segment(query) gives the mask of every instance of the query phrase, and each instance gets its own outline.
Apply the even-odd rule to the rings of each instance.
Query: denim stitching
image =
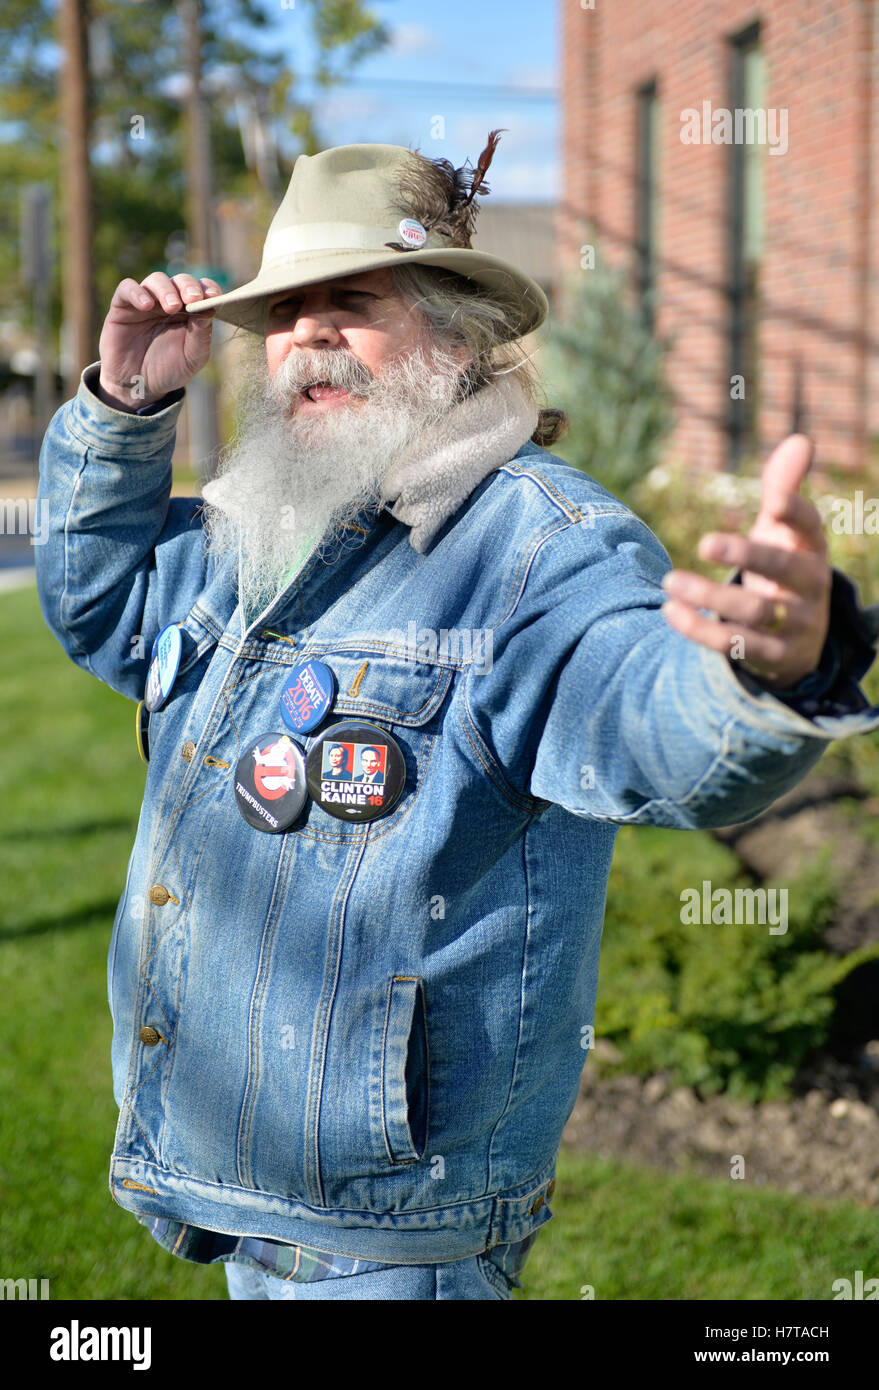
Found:
[[[328,916],[328,934],[325,971],[315,1022],[309,1068],[309,1081],[305,1131],[306,1139],[306,1187],[317,1194],[322,1203],[324,1199],[320,1168],[319,1145],[319,1124],[329,1031],[338,983],[345,928],[345,916],[347,905],[365,850],[368,836],[364,836],[358,846],[353,846],[346,857],[347,885],[341,876]],[[331,984],[328,973],[332,964],[333,976]]]
[[[289,862],[291,857],[287,852],[287,846],[282,838],[279,849],[279,857],[272,890],[272,894],[262,935],[248,1013],[247,1071],[239,1118],[236,1162],[239,1181],[253,1186],[250,1158],[251,1129],[260,1073],[259,1045],[256,1041],[265,993],[264,973],[270,957],[277,927],[285,880],[289,878]]]
[[[514,1095],[522,1045],[522,1035],[525,1004],[525,963],[531,926],[531,886],[527,860],[528,837],[532,829],[532,825],[527,825],[522,836],[522,874],[525,890],[525,910],[519,962],[520,972],[520,990],[516,1039],[508,1089],[503,1109],[493,1126],[487,1149],[488,1167],[488,1186],[490,1191],[494,1187],[493,1166],[493,1149],[496,1132],[510,1111],[512,1099]]]

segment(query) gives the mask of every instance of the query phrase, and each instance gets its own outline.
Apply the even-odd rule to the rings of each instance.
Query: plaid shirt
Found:
[[[238,1236],[204,1229],[159,1217],[137,1216],[139,1220],[162,1247],[178,1257],[202,1264],[224,1261],[242,1264],[288,1281],[304,1283],[388,1268],[393,1262],[360,1259],[297,1245],[286,1244],[253,1236]],[[497,1245],[487,1252],[489,1258],[516,1287],[521,1287],[518,1277],[527,1254],[539,1233],[539,1228],[519,1242]]]

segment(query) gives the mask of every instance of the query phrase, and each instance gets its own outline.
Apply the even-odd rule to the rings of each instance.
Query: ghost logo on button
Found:
[[[303,750],[288,735],[271,732],[250,743],[236,766],[234,790],[239,810],[246,821],[255,828],[270,833],[280,833],[288,829],[301,812],[307,798],[306,771]]]

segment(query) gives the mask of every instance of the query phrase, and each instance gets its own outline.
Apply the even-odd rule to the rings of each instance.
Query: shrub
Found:
[[[596,1036],[612,1040],[623,1056],[619,1070],[644,1075],[667,1070],[674,1084],[691,1086],[704,1096],[723,1090],[744,1101],[783,1097],[808,1053],[825,1045],[834,1008],[833,989],[863,960],[879,957],[879,945],[838,957],[822,948],[821,932],[832,916],[835,895],[827,856],[789,887],[787,932],[771,935],[767,924],[689,924],[681,921],[681,894],[685,886],[700,889],[703,878],[717,887],[748,887],[734,854],[707,833],[628,827],[620,832],[609,890],[596,1018]]]
[[[552,400],[567,412],[570,430],[553,450],[562,458],[590,474],[620,497],[658,461],[662,446],[673,426],[672,398],[662,376],[666,345],[655,341],[643,324],[639,311],[628,302],[622,277],[614,271],[597,268],[570,278],[564,287],[568,311],[553,323],[553,332],[545,350],[545,373],[552,386]]]

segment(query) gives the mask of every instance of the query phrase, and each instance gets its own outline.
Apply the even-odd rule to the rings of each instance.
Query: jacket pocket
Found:
[[[393,977],[389,986],[382,1051],[382,1114],[385,1143],[390,1160],[396,1164],[420,1160],[426,1150],[429,1090],[429,1065],[424,984],[420,977]]]

